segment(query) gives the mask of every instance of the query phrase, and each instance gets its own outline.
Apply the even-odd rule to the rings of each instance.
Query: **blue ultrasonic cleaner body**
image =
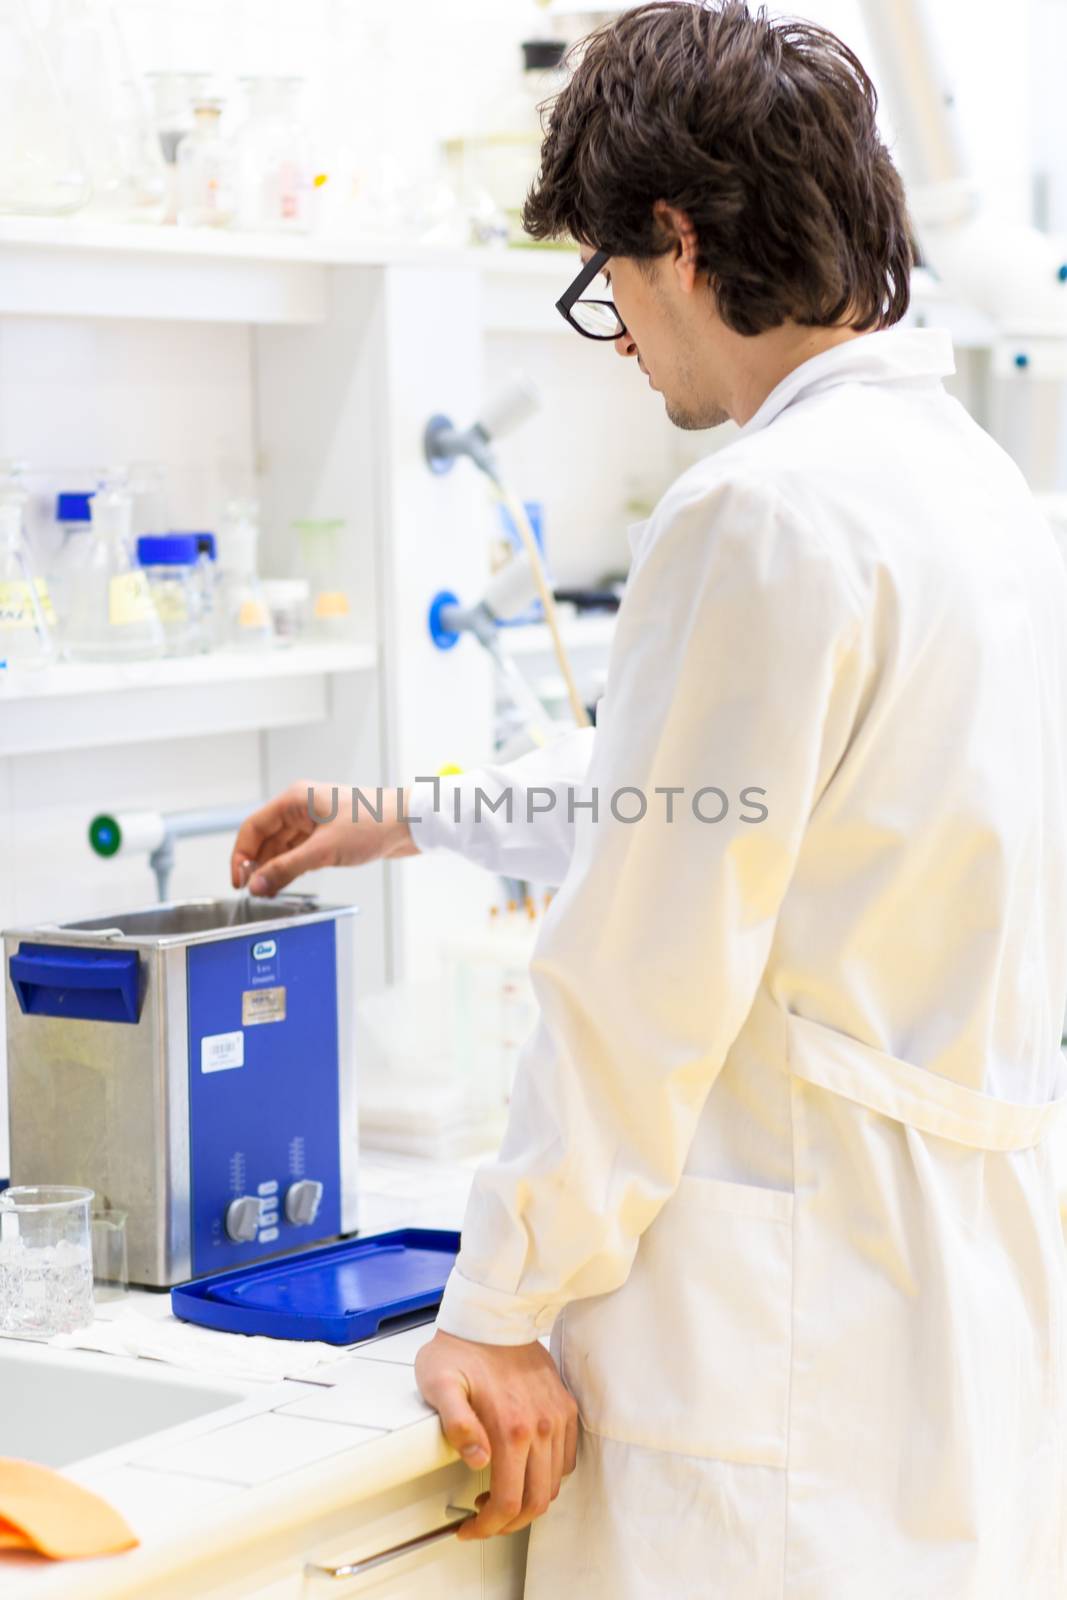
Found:
[[[357,1230],[357,1125],[354,1045],[354,907],[321,905],[312,897],[283,896],[274,901],[197,899],[92,920],[5,933],[12,1183],[73,1183],[93,1188],[99,1205],[126,1211],[130,1282],[162,1288],[352,1234]]]

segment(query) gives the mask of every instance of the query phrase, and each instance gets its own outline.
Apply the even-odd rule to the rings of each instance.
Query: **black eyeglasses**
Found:
[[[610,341],[624,335],[627,331],[612,300],[583,298],[583,292],[603,268],[609,258],[609,252],[601,250],[593,254],[557,302],[556,307],[569,324],[585,337],[598,340]]]

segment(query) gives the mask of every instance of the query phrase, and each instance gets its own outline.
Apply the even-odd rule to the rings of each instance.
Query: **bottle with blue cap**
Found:
[[[91,534],[72,539],[70,559],[65,569],[66,615],[63,636],[65,653],[69,659],[85,661],[121,661],[159,657],[165,652],[165,636],[145,571],[138,560],[132,537],[133,500],[124,470],[110,472],[100,484],[91,499]]]
[[[199,571],[199,551],[197,534],[173,532],[160,535],[142,535],[137,542],[138,557],[147,577],[149,587],[164,633],[166,654],[171,656],[194,654],[204,649],[202,595]]]

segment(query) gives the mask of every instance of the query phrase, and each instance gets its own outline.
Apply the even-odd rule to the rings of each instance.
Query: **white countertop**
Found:
[[[144,1596],[154,1582],[195,1558],[198,1562],[247,1542],[258,1528],[289,1525],[362,1501],[458,1459],[445,1442],[436,1417],[417,1394],[413,1366],[417,1350],[433,1335],[432,1323],[350,1348],[342,1358],[278,1382],[245,1382],[235,1404],[169,1430],[165,1438],[149,1436],[63,1469],[66,1475],[99,1493],[125,1516],[142,1542],[127,1554],[90,1561],[54,1563],[29,1555],[0,1554],[0,1591],[7,1600],[68,1596],[83,1600]],[[451,1166],[370,1153],[361,1162],[361,1234],[411,1225],[459,1229],[475,1162]],[[131,1384],[144,1372],[160,1373],[158,1363],[98,1353],[57,1351],[47,1346],[11,1340],[21,1356],[35,1361],[98,1362],[129,1373]],[[169,1296],[132,1291],[126,1303],[154,1317],[169,1319]],[[201,1366],[195,1378],[210,1380],[210,1368]]]

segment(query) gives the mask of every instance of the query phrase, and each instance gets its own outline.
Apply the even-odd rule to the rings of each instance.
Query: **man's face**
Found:
[[[643,262],[623,257],[611,257],[604,267],[604,277],[627,333],[614,341],[617,354],[635,359],[653,389],[663,395],[667,416],[679,429],[694,430],[712,428],[730,419],[716,382],[713,348],[716,317],[711,289],[699,295],[682,295],[678,289],[670,255]],[[582,249],[583,260],[588,260],[593,251]]]

